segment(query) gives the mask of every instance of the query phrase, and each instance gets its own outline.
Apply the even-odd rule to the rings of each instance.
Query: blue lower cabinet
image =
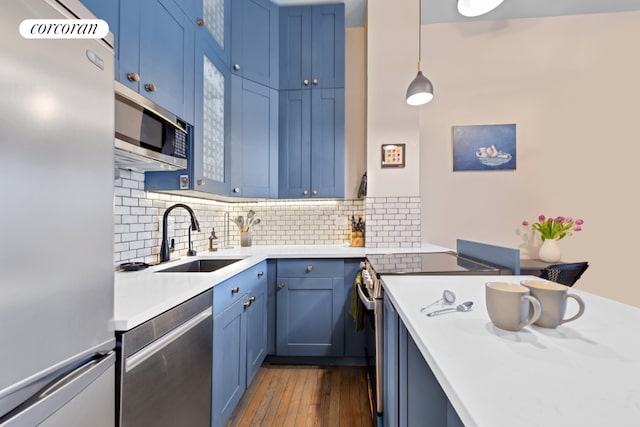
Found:
[[[268,337],[267,354],[271,355],[275,355],[276,351],[276,293],[277,285],[276,278],[277,280],[276,270],[277,262],[274,258],[267,261],[267,300],[267,317],[268,329],[267,327]]]
[[[463,424],[415,342],[394,308],[390,300],[385,297],[384,302],[384,360],[383,397],[383,423],[385,427],[407,426],[426,426],[462,427]]]
[[[267,354],[268,344],[268,303],[266,273],[260,283],[248,292],[248,300],[251,304],[246,308],[247,326],[246,367],[246,387],[248,387],[259,369]]]
[[[278,260],[276,342],[276,355],[281,356],[327,356],[340,357],[344,356],[344,305],[345,301],[344,280],[344,260]]]
[[[247,324],[244,304],[247,298],[243,298],[233,304],[222,313],[214,317],[213,340],[212,401],[212,427],[223,427],[244,393],[246,386],[246,345]]]
[[[384,427],[397,427],[399,424],[399,403],[398,399],[399,383],[398,379],[399,341],[399,317],[393,305],[389,299],[385,296],[383,304],[383,340],[384,344],[383,349],[383,410]]]
[[[268,345],[268,322],[267,261],[263,261],[235,276],[215,286],[213,292],[214,325],[213,330],[212,409],[212,427],[224,426],[266,357]]]

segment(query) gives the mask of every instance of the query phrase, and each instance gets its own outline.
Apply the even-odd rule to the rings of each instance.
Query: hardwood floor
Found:
[[[227,423],[227,427],[252,426],[363,427],[372,427],[372,422],[367,389],[366,368],[349,366],[283,365],[264,364],[258,372],[250,387],[245,393]]]

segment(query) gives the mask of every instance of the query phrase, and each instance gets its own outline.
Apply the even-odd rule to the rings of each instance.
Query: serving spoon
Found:
[[[466,312],[470,310],[473,305],[473,301],[467,301],[455,307],[438,310],[428,313],[427,314],[428,318],[438,314],[445,312],[451,311]]]
[[[423,312],[428,308],[436,304],[441,303],[448,305],[455,303],[455,299],[456,299],[455,293],[449,290],[445,289],[443,292],[443,294],[442,298],[432,303],[425,306],[420,309],[420,312]]]

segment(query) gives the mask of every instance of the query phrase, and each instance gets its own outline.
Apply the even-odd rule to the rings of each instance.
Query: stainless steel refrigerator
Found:
[[[113,207],[114,63],[113,50],[104,40],[78,39],[24,39],[18,31],[22,20],[35,18],[62,19],[94,18],[79,2],[72,0],[64,6],[56,1],[40,0],[7,0],[0,7],[0,365],[0,426],[114,426],[114,408],[113,251]]]

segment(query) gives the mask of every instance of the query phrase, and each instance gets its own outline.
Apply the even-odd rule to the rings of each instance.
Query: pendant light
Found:
[[[457,7],[460,14],[467,17],[474,17],[482,15],[487,13],[499,6],[504,0],[457,0]]]
[[[422,0],[419,0],[419,12],[418,16],[419,26],[419,51],[418,72],[416,77],[410,84],[407,90],[406,99],[407,104],[414,106],[422,105],[430,102],[433,98],[433,86],[429,79],[422,73],[421,66],[421,25],[422,27],[421,18],[421,6]]]

